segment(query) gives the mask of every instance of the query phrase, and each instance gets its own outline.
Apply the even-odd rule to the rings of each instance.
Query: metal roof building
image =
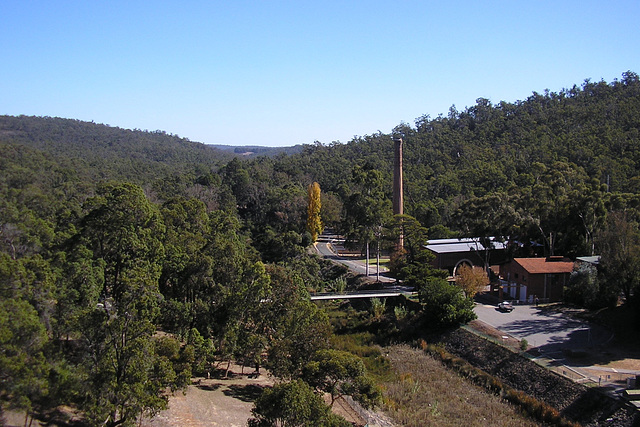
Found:
[[[486,268],[493,264],[499,264],[507,261],[506,245],[505,242],[498,241],[493,237],[487,238],[491,243],[489,247],[485,247],[482,242],[488,240],[483,238],[472,238],[438,239],[428,241],[426,248],[436,255],[432,264],[437,268],[448,270],[450,274],[455,275],[456,270],[460,265],[464,264]]]

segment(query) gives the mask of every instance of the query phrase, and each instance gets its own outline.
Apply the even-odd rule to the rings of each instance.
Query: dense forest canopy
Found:
[[[590,81],[559,92],[534,93],[524,101],[492,103],[482,97],[461,112],[452,106],[447,115],[419,117],[412,126],[402,122],[390,134],[376,133],[341,143],[305,145],[299,153],[245,159],[163,132],[133,131],[68,119],[0,116],[0,348],[0,408],[15,407],[32,411],[65,403],[79,407],[90,422],[131,425],[140,414],[152,414],[166,406],[166,391],[183,388],[192,374],[203,374],[216,362],[239,360],[257,367],[266,366],[279,378],[297,380],[313,367],[312,380],[321,385],[325,359],[349,357],[328,352],[330,329],[326,314],[308,300],[309,291],[339,287],[345,272],[306,253],[318,230],[307,231],[312,183],[316,222],[340,231],[355,245],[378,242],[391,249],[402,226],[407,249],[393,260],[397,274],[418,288],[422,304],[452,305],[455,309],[429,321],[453,324],[470,320],[472,303],[429,266],[422,245],[429,238],[460,236],[493,236],[514,242],[514,254],[528,254],[531,241],[543,246],[545,255],[603,255],[602,269],[609,274],[597,284],[587,271],[585,275],[591,294],[569,289],[567,294],[587,307],[608,304],[622,292],[629,302],[638,294],[640,233],[640,78],[631,71],[612,83]],[[405,218],[391,217],[393,136],[404,139]]]
[[[92,180],[118,179],[127,180],[141,184],[158,177],[179,173],[205,172],[229,161],[233,156],[218,149],[161,131],[153,131],[127,130],[107,125],[68,119],[46,117],[8,116],[0,116],[0,141],[27,146],[52,155],[59,159],[72,159],[77,162],[82,162],[75,167],[91,174]]]

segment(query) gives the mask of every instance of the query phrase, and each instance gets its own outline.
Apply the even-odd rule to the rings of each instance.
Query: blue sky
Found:
[[[524,100],[533,92],[556,91],[584,83],[585,79],[612,81],[628,70],[640,73],[640,0],[466,1],[191,1],[98,0],[58,1],[3,0],[0,4],[0,114],[52,116],[78,119],[133,129],[162,130],[197,141],[214,144],[285,146],[318,141],[326,144],[378,132],[388,133],[402,121],[411,124],[420,116],[446,114],[452,104],[462,111],[480,97],[496,102]]]

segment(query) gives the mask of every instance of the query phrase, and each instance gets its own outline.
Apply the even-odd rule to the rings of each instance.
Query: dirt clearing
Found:
[[[274,384],[273,379],[264,373],[256,378],[243,373],[240,366],[232,365],[228,378],[224,378],[224,371],[213,379],[195,378],[184,394],[179,392],[169,400],[169,409],[163,411],[153,418],[143,420],[142,426],[151,427],[198,426],[217,426],[240,427],[246,426],[255,400],[261,393],[264,388]]]

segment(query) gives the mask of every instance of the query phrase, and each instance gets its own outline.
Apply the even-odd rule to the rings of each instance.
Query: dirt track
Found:
[[[242,375],[240,367],[233,365],[228,378],[194,378],[194,384],[189,386],[185,393],[178,393],[169,400],[169,409],[162,412],[152,419],[144,420],[141,425],[148,427],[201,426],[217,426],[240,427],[247,425],[247,421],[251,416],[251,410],[254,401],[260,394],[264,387],[273,385],[273,380],[265,374],[261,375],[257,378],[250,378],[246,375]]]
[[[274,380],[264,372],[258,378],[250,378],[246,368],[244,374],[240,366],[232,365],[228,378],[224,378],[224,373],[219,371],[215,379],[193,378],[193,384],[188,387],[185,393],[179,393],[170,398],[168,410],[163,411],[151,419],[144,419],[140,426],[149,427],[172,427],[181,426],[193,427],[208,426],[245,427],[250,416],[254,401],[262,392],[265,387],[273,386]],[[364,425],[362,419],[354,409],[344,400],[337,400],[333,408],[334,412],[344,417],[357,425]]]

